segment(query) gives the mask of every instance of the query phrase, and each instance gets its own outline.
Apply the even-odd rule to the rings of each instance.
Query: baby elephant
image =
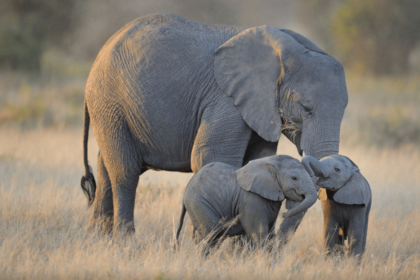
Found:
[[[288,218],[307,209],[315,203],[317,198],[316,190],[308,173],[299,161],[288,156],[277,155],[252,161],[240,169],[223,163],[210,163],[199,170],[192,178],[186,188],[183,200],[183,206],[176,238],[178,239],[182,226],[185,214],[188,210],[192,223],[192,234],[196,244],[207,237],[209,241],[207,245],[214,246],[220,237],[227,236],[245,235],[258,244],[262,245],[264,241],[273,230],[282,202],[285,198],[301,203],[282,215]],[[225,222],[234,221],[235,217],[237,221],[228,226],[222,224]]]
[[[319,161],[310,156],[306,156],[301,160],[310,175],[319,177],[316,186],[321,188],[319,192],[319,199],[321,200],[324,218],[324,239],[327,252],[331,252],[338,245],[343,245],[348,236],[350,254],[361,256],[365,251],[368,226],[368,218],[371,206],[372,197],[370,186],[360,172],[359,168],[347,157],[339,155],[335,155],[326,157]]]

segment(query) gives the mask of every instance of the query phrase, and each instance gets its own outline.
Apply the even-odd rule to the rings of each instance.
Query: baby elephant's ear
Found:
[[[284,195],[277,180],[276,175],[276,170],[274,166],[265,159],[260,159],[251,161],[246,165],[240,169],[239,168],[236,172],[237,181],[241,188],[247,191],[257,194],[262,197],[272,201],[280,201],[284,200]]]
[[[344,204],[353,205],[361,205],[366,206],[371,198],[371,194],[369,184],[359,171],[357,171],[344,186],[335,193],[333,197],[334,201]]]

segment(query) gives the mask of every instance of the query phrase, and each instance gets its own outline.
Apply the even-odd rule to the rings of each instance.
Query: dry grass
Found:
[[[91,212],[86,207],[86,200],[79,186],[80,178],[83,172],[82,155],[82,129],[41,129],[29,131],[0,127],[0,279],[55,279],[59,278],[98,279],[132,278],[149,279],[279,279],[420,279],[420,192],[420,149],[407,147],[391,150],[381,150],[374,148],[343,146],[341,152],[355,160],[370,183],[373,193],[373,204],[370,219],[367,250],[360,267],[351,258],[333,259],[322,256],[322,217],[319,202],[311,208],[292,240],[281,252],[247,251],[233,250],[226,241],[219,250],[207,258],[201,257],[196,246],[191,243],[187,218],[182,236],[182,245],[179,252],[172,252],[173,235],[181,210],[181,201],[184,188],[189,178],[190,174],[148,172],[142,177],[137,193],[135,213],[136,234],[127,240],[112,239],[84,230]],[[295,149],[287,140],[282,140],[280,153],[297,157]],[[91,138],[89,156],[95,170],[96,142]]]
[[[420,73],[414,73],[404,77],[361,78],[348,73],[347,77],[349,96],[349,103],[345,113],[342,125],[342,133],[341,137],[344,142],[353,145],[381,146],[382,147],[398,147],[406,145],[416,145],[420,148],[420,93]]]
[[[366,253],[360,266],[348,258],[337,259],[325,258],[322,254],[322,215],[319,202],[311,208],[291,241],[281,252],[275,251],[271,253],[259,250],[253,252],[236,250],[225,241],[222,248],[207,258],[201,257],[198,248],[191,243],[188,215],[184,224],[181,250],[176,253],[172,251],[173,236],[181,210],[182,194],[191,174],[147,171],[141,178],[137,193],[135,214],[136,234],[127,240],[110,239],[85,230],[91,210],[86,208],[87,203],[79,184],[83,173],[82,148],[82,135],[83,91],[86,72],[76,64],[66,63],[67,67],[60,69],[54,56],[45,56],[45,74],[33,77],[4,72],[0,77],[1,90],[0,95],[0,279],[72,278],[83,279],[145,278],[164,279],[212,279],[216,278],[249,279],[308,279],[420,279],[420,190],[420,126],[419,122],[420,82],[419,75],[405,78],[371,79],[348,77],[350,100],[342,125],[341,153],[350,157],[357,163],[372,187],[373,199]],[[278,153],[299,158],[295,148],[283,136]],[[89,145],[89,157],[95,171],[97,147],[92,136]],[[60,78],[61,72],[67,77],[71,72],[72,78]]]

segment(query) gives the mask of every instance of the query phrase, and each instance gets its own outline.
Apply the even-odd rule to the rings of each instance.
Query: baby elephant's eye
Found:
[[[338,167],[334,167],[335,172],[339,173],[340,171],[340,170]]]
[[[297,177],[293,176],[292,177],[291,176],[292,180],[297,181],[298,180]]]

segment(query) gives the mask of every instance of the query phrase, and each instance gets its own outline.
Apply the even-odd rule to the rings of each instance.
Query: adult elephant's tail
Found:
[[[83,144],[83,152],[85,172],[84,176],[81,179],[81,187],[88,199],[88,207],[91,206],[95,198],[96,184],[91,168],[88,163],[88,140],[89,132],[90,118],[86,102],[84,104],[84,121]]]

